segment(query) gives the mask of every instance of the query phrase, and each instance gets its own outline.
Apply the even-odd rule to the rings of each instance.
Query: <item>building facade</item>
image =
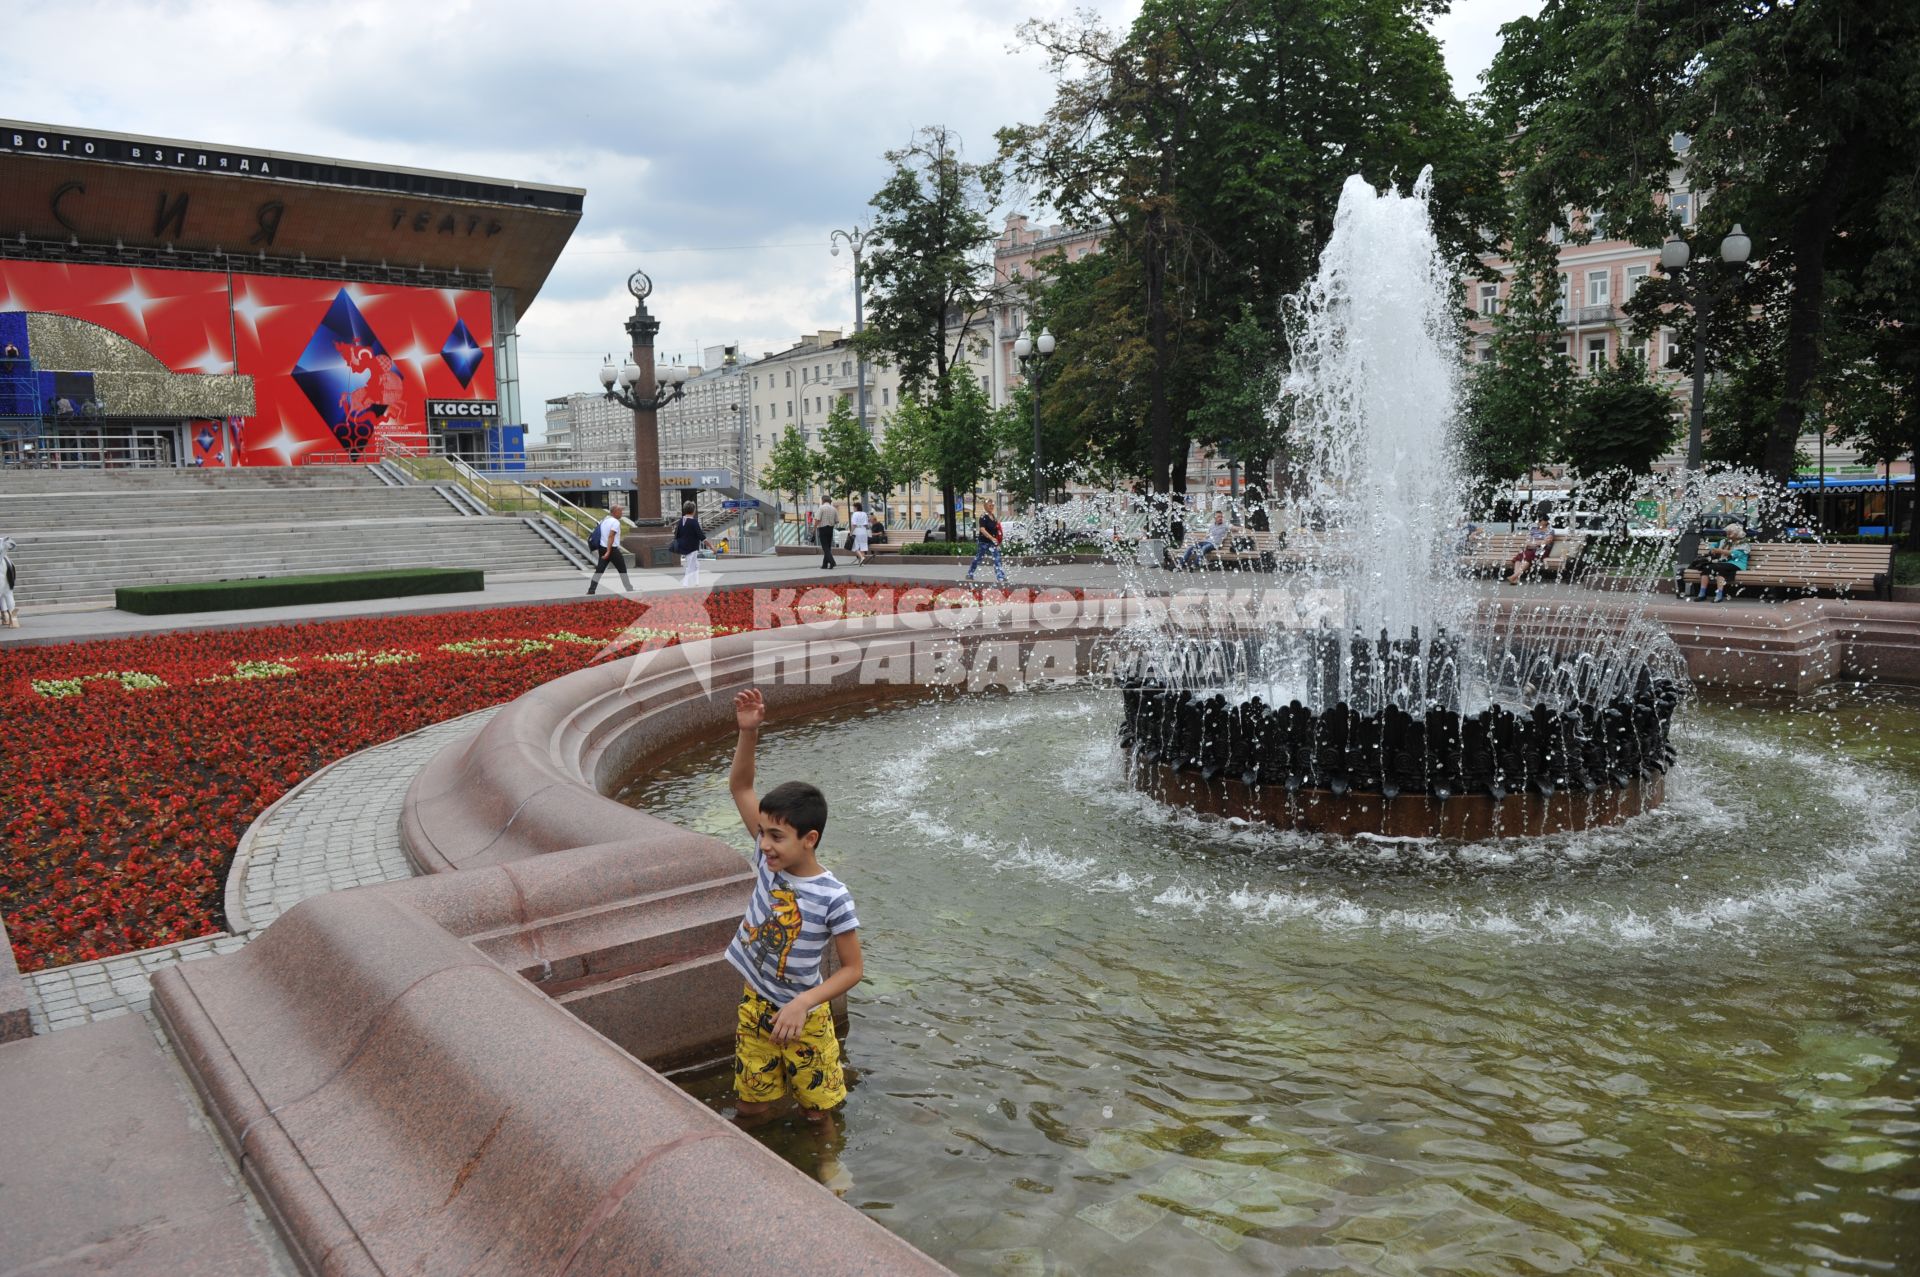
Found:
[[[723,470],[738,475],[750,459],[745,455],[743,419],[748,410],[746,365],[741,362],[738,343],[705,349],[691,377],[683,385],[682,397],[659,412],[661,466],[668,469]]]
[[[766,353],[742,369],[742,429],[749,437],[743,449],[748,456],[747,486],[787,503],[793,494],[770,492],[761,480],[774,447],[789,426],[795,428],[813,449],[820,447],[820,433],[838,402],[857,414],[860,362],[842,329],[824,329],[803,336],[786,350]],[[923,526],[942,512],[939,485],[924,481],[874,496],[889,524]],[[868,424],[878,447],[899,404],[900,380],[897,369],[869,361],[866,366]],[[983,316],[962,340],[958,330],[949,333],[948,340],[961,346],[966,364],[988,394],[992,394],[991,326]],[[998,494],[992,484],[983,482],[978,495],[992,501]],[[818,489],[808,489],[806,501],[818,500]]]
[[[0,121],[0,344],[15,351],[0,369],[0,459],[195,465],[283,465],[375,460],[385,449],[502,452],[521,429],[516,327],[582,215],[582,190],[190,142]]]

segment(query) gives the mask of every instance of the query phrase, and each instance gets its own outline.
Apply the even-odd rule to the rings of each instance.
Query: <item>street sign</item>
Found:
[[[743,499],[728,499],[722,501],[721,508],[731,510],[752,510],[761,508],[761,502],[757,499],[745,498]]]

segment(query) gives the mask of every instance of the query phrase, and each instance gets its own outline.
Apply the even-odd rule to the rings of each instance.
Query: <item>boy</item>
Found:
[[[816,786],[790,781],[756,797],[754,754],[766,711],[761,691],[749,688],[735,696],[738,738],[729,778],[735,805],[756,845],[755,890],[725,957],[747,980],[737,1022],[735,1080],[739,1116],[751,1124],[789,1091],[824,1136],[834,1134],[831,1111],[846,1098],[843,1070],[829,1002],[861,981],[863,966],[853,901],[845,886],[820,866],[816,853],[827,817],[827,802]],[[831,978],[821,980],[821,960],[830,939],[841,966]]]

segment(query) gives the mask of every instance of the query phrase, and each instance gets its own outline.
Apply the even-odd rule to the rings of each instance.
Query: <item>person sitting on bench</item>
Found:
[[[1520,584],[1523,576],[1537,563],[1542,563],[1551,553],[1555,540],[1548,517],[1543,515],[1536,520],[1535,525],[1528,533],[1528,544],[1508,560],[1509,571],[1506,580],[1511,584]]]
[[[1713,544],[1688,566],[1702,575],[1695,601],[1705,601],[1710,583],[1718,581],[1714,601],[1725,601],[1727,589],[1733,586],[1738,573],[1748,568],[1750,559],[1743,525],[1736,522],[1725,526],[1720,541]]]
[[[1202,559],[1219,551],[1226,545],[1230,532],[1224,511],[1216,511],[1203,540],[1187,548],[1181,557],[1180,565],[1184,570],[1199,566]]]

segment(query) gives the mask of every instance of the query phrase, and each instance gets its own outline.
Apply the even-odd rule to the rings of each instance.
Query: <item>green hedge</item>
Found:
[[[906,555],[946,556],[973,555],[977,549],[976,542],[946,542],[942,541],[928,542],[905,542],[898,547],[899,552]]]
[[[476,569],[422,568],[351,573],[335,573],[122,587],[116,589],[116,606],[123,611],[146,615],[298,605],[442,593],[479,591],[484,588],[484,571]]]

